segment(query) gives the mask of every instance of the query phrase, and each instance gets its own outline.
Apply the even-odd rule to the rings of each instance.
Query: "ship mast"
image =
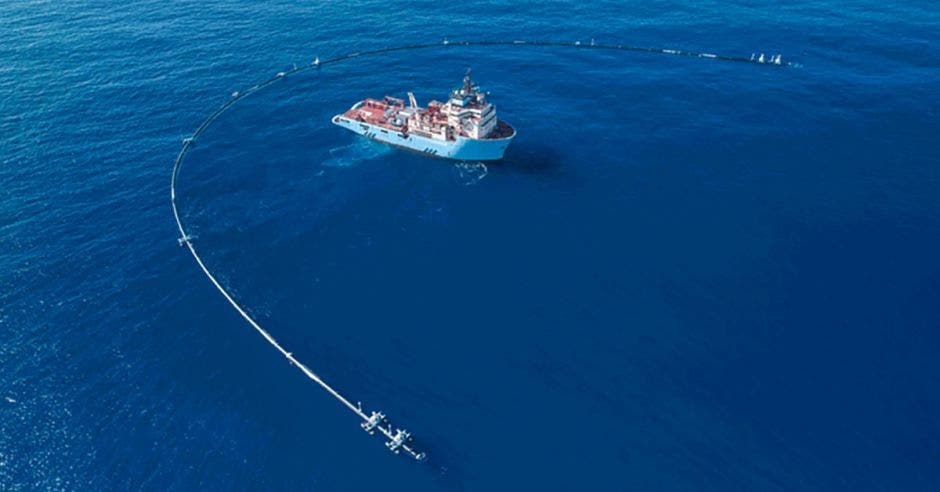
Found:
[[[468,67],[463,81],[463,87],[464,95],[471,95],[475,93],[471,78],[471,69],[472,68]]]

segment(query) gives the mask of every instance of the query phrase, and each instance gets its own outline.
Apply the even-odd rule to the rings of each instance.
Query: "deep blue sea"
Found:
[[[940,8],[935,1],[555,2],[65,1],[5,0],[0,12],[0,490],[353,490],[940,490]],[[232,94],[315,57],[445,39],[588,40],[744,56],[777,53],[801,66],[784,68],[676,56],[551,47],[450,47],[359,58],[288,77],[235,104],[200,138],[179,174],[179,208],[207,265],[248,311],[297,357],[350,398],[410,429],[431,458],[423,464],[388,453],[381,441],[360,431],[357,418],[295,369],[237,315],[178,243],[169,197],[170,172],[182,140]],[[481,169],[391,149],[331,125],[328,119],[362,98],[415,92],[420,103],[446,97],[468,67],[518,133],[502,162]]]

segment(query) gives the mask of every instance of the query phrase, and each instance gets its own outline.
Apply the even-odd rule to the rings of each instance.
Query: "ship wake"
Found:
[[[329,150],[329,158],[321,162],[321,167],[329,167],[340,168],[353,167],[370,160],[382,156],[392,150],[387,147],[368,140],[357,140],[350,144],[331,148]]]

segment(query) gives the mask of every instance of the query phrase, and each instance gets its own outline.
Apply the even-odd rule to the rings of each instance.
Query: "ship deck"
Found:
[[[391,116],[386,116],[386,111],[390,108],[397,109],[403,109],[399,106],[394,106],[382,101],[371,99],[362,100],[358,108],[354,107],[345,112],[344,116],[350,119],[394,130],[400,130],[400,128],[393,125],[389,122]]]
[[[343,113],[343,116],[349,119],[395,131],[403,131],[403,127],[394,125],[390,122],[398,111],[404,109],[404,107],[396,104],[390,104],[386,101],[371,99],[362,100],[358,107],[353,107]],[[497,125],[495,129],[481,140],[491,140],[507,138],[515,135],[515,129],[503,120],[497,120]],[[460,136],[467,137],[462,131]],[[389,109],[395,110],[389,113]]]
[[[514,135],[515,131],[513,127],[504,121],[500,120],[497,120],[497,125],[493,131],[483,138],[483,140],[501,139],[510,137]]]

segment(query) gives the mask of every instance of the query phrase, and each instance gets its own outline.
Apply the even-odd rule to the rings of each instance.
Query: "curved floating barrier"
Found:
[[[382,412],[374,411],[367,415],[359,405],[354,405],[345,397],[297,359],[277,342],[273,336],[259,325],[222,285],[206,266],[193,244],[196,237],[185,230],[178,208],[176,186],[180,170],[185,157],[197,140],[219,116],[240,100],[278,81],[297,73],[350,59],[393,52],[446,47],[469,46],[527,46],[570,47],[581,49],[596,49],[654,53],[766,65],[781,67],[795,65],[782,61],[781,55],[768,56],[752,54],[749,58],[696,52],[625,45],[598,44],[592,38],[588,45],[580,42],[532,41],[521,40],[449,41],[445,39],[438,43],[415,44],[356,52],[324,60],[317,57],[308,65],[298,67],[294,64],[293,69],[277,72],[274,76],[243,91],[235,91],[227,101],[206,117],[191,136],[184,138],[172,170],[170,188],[172,210],[179,232],[178,244],[185,246],[208,279],[232,306],[263,338],[306,376],[326,391],[361,419],[361,428],[373,436],[377,431],[387,439],[385,446],[397,455],[402,451],[418,461],[426,460],[427,454],[416,449],[409,431],[394,427]]]

